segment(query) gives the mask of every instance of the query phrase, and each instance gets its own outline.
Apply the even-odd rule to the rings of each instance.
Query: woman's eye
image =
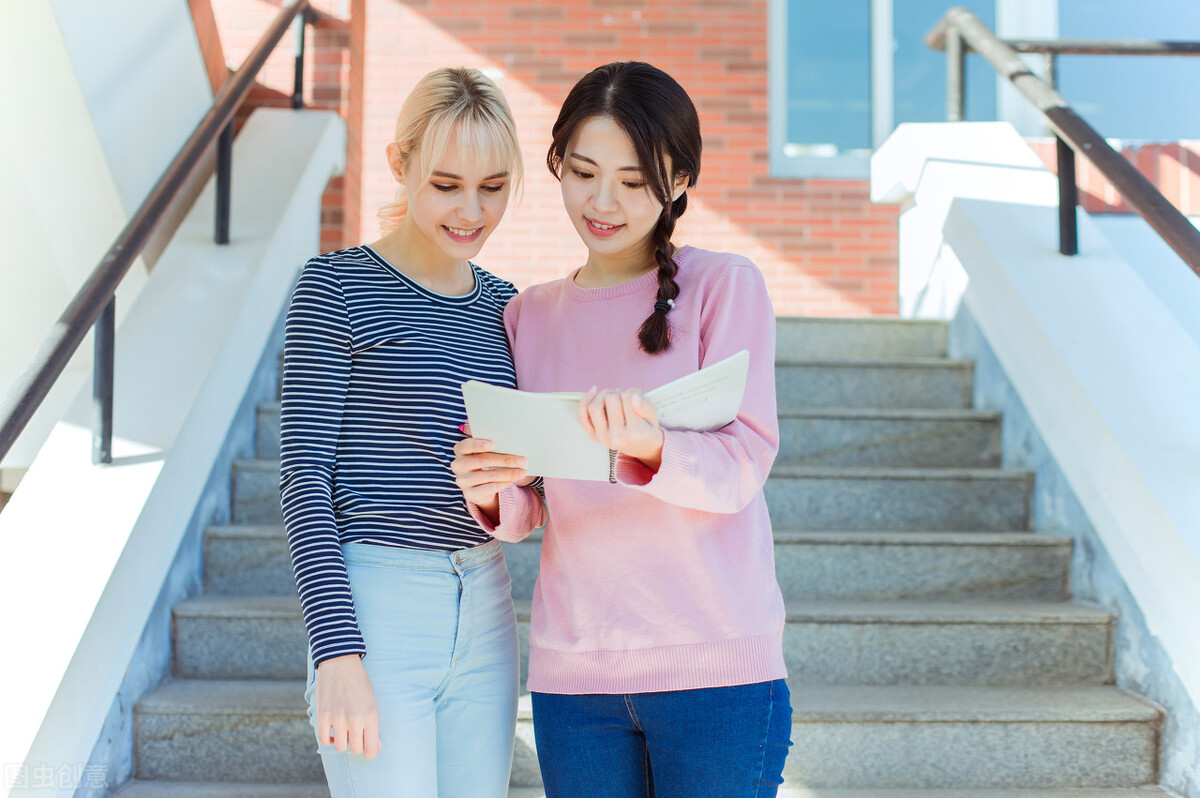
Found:
[[[451,184],[450,185],[444,184],[431,184],[435,189],[441,192],[446,193],[455,190],[456,186]]]
[[[585,172],[581,170],[572,168],[571,170],[572,174],[578,178],[583,179],[589,179],[593,176],[591,173]]]
[[[503,190],[504,186],[503,183],[499,185],[487,185],[481,186],[481,189],[489,193],[497,193]]]
[[[628,188],[635,190],[639,190],[645,187],[645,182],[634,182],[630,181],[628,182],[624,182],[624,185]]]

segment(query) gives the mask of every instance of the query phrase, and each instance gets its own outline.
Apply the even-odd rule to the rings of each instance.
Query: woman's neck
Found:
[[[614,286],[630,281],[658,268],[653,249],[648,248],[639,252],[613,257],[608,257],[589,252],[589,256],[585,264],[575,276],[575,283],[584,288],[597,288]]]
[[[370,245],[374,250],[399,272],[433,292],[451,296],[465,295],[474,289],[474,276],[468,261],[451,259],[423,234],[410,218],[406,217],[396,229]]]

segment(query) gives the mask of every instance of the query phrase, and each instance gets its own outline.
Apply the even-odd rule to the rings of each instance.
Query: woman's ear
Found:
[[[672,202],[678,199],[687,189],[690,178],[690,176],[686,174],[680,174],[675,177],[675,181],[672,190]]]
[[[389,167],[395,179],[400,183],[404,183],[404,160],[402,151],[398,143],[392,142],[387,145],[386,152]]]

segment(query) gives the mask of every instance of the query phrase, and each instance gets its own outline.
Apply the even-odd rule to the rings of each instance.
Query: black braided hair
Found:
[[[547,155],[547,166],[559,178],[570,138],[581,123],[596,116],[611,118],[630,138],[649,188],[664,210],[650,237],[654,260],[658,268],[658,290],[654,308],[639,330],[638,337],[642,350],[652,355],[669,349],[671,344],[668,314],[681,289],[675,279],[678,269],[671,240],[677,221],[688,207],[686,190],[676,200],[671,198],[678,180],[686,179],[686,189],[695,185],[699,173],[702,144],[697,110],[686,92],[670,75],[645,62],[617,62],[598,67],[579,80],[569,93],[552,128],[552,142]]]

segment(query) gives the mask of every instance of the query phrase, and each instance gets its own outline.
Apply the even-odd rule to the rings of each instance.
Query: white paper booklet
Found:
[[[473,436],[493,442],[495,451],[526,456],[528,474],[548,477],[605,481],[615,481],[616,453],[592,441],[579,423],[577,411],[581,393],[533,393],[471,381],[461,385]],[[749,352],[743,351],[646,393],[657,410],[662,428],[708,431],[724,426],[734,420],[741,406],[748,372]]]

